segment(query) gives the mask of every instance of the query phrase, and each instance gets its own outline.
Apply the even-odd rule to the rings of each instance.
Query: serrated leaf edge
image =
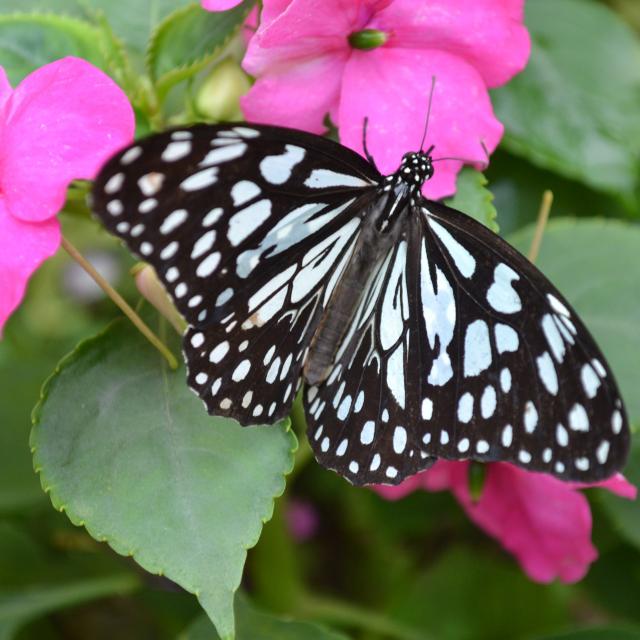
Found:
[[[174,19],[195,9],[202,11],[202,7],[194,2],[176,10],[164,18],[154,29],[151,34],[145,55],[145,67],[156,88],[161,100],[173,85],[196,74],[217,58],[230,42],[236,36],[253,7],[254,3],[250,1],[236,27],[232,30],[226,38],[209,53],[197,58],[191,62],[178,67],[157,77],[153,69],[153,60],[157,54],[160,36],[163,32]]]
[[[74,526],[83,527],[97,542],[105,542],[117,553],[123,556],[132,558],[144,569],[150,573],[161,576],[166,576],[165,570],[160,566],[138,559],[139,549],[131,548],[116,538],[98,531],[68,510],[67,506],[56,494],[54,485],[49,484],[38,456],[35,431],[39,423],[43,406],[53,385],[63,370],[76,361],[89,349],[117,326],[129,322],[123,318],[116,318],[98,333],[79,342],[74,349],[63,357],[43,383],[38,400],[31,414],[32,427],[29,439],[30,450],[32,454],[34,471],[39,477],[42,490],[48,495],[54,509],[65,514]],[[275,500],[282,496],[286,488],[286,477],[293,469],[295,462],[294,455],[299,445],[298,440],[292,428],[291,419],[287,418],[283,421],[285,432],[290,436],[289,465],[281,475],[278,489],[273,495],[264,513],[259,515],[260,521],[248,535],[249,541],[240,545],[242,552],[242,568],[244,568],[248,551],[258,543],[263,527],[273,516]],[[203,589],[195,585],[190,585],[180,582],[180,586],[200,599]],[[239,571],[235,586],[230,590],[232,600],[241,583],[243,571]],[[173,581],[179,582],[172,576]]]

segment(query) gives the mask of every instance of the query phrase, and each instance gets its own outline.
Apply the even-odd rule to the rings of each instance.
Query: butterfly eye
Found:
[[[155,269],[189,326],[183,338],[189,383],[211,413],[231,417],[245,425],[272,423],[286,416],[302,385],[309,440],[318,460],[355,484],[396,483],[442,459],[454,460],[503,461],[573,481],[595,481],[608,477],[624,464],[629,446],[628,422],[616,383],[604,357],[576,313],[539,271],[498,236],[468,216],[421,196],[419,186],[433,175],[432,149],[404,154],[399,171],[386,178],[355,152],[327,139],[297,130],[245,124],[194,127],[157,134],[123,151],[104,167],[93,188],[93,208],[106,226]]]

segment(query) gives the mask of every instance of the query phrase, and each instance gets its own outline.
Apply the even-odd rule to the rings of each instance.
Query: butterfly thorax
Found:
[[[414,205],[417,198],[420,194],[423,184],[433,176],[433,169],[431,153],[433,146],[426,151],[412,152],[405,154],[399,167],[394,173],[385,177],[382,186],[382,191],[391,194],[382,215],[377,219],[376,224],[379,232],[386,233],[397,222],[406,208],[407,203]]]

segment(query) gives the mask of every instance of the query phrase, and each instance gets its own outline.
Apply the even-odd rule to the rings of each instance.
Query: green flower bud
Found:
[[[242,70],[237,62],[231,58],[226,58],[214,67],[199,89],[195,101],[195,106],[200,115],[214,121],[226,121],[242,119],[242,114],[240,109],[239,100],[249,89],[251,85],[248,77]]]
[[[348,41],[353,48],[364,50],[370,50],[383,45],[388,40],[388,35],[384,32],[374,29],[366,29],[349,34]]]

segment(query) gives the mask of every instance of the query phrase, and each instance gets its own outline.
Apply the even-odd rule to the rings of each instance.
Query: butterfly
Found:
[[[384,177],[371,161],[329,139],[287,128],[240,123],[189,127],[156,134],[121,151],[106,164],[95,181],[91,199],[95,214],[138,256],[153,266],[188,326],[182,342],[189,383],[211,414],[227,416],[245,425],[273,423],[286,416],[301,386],[310,443],[319,462],[356,485],[379,483],[394,484],[442,460],[504,461],[573,481],[596,481],[609,476],[623,465],[629,449],[628,421],[612,371],[580,318],[546,277],[503,239],[463,213],[423,197],[421,187],[433,174],[432,149],[405,154],[396,173]]]

